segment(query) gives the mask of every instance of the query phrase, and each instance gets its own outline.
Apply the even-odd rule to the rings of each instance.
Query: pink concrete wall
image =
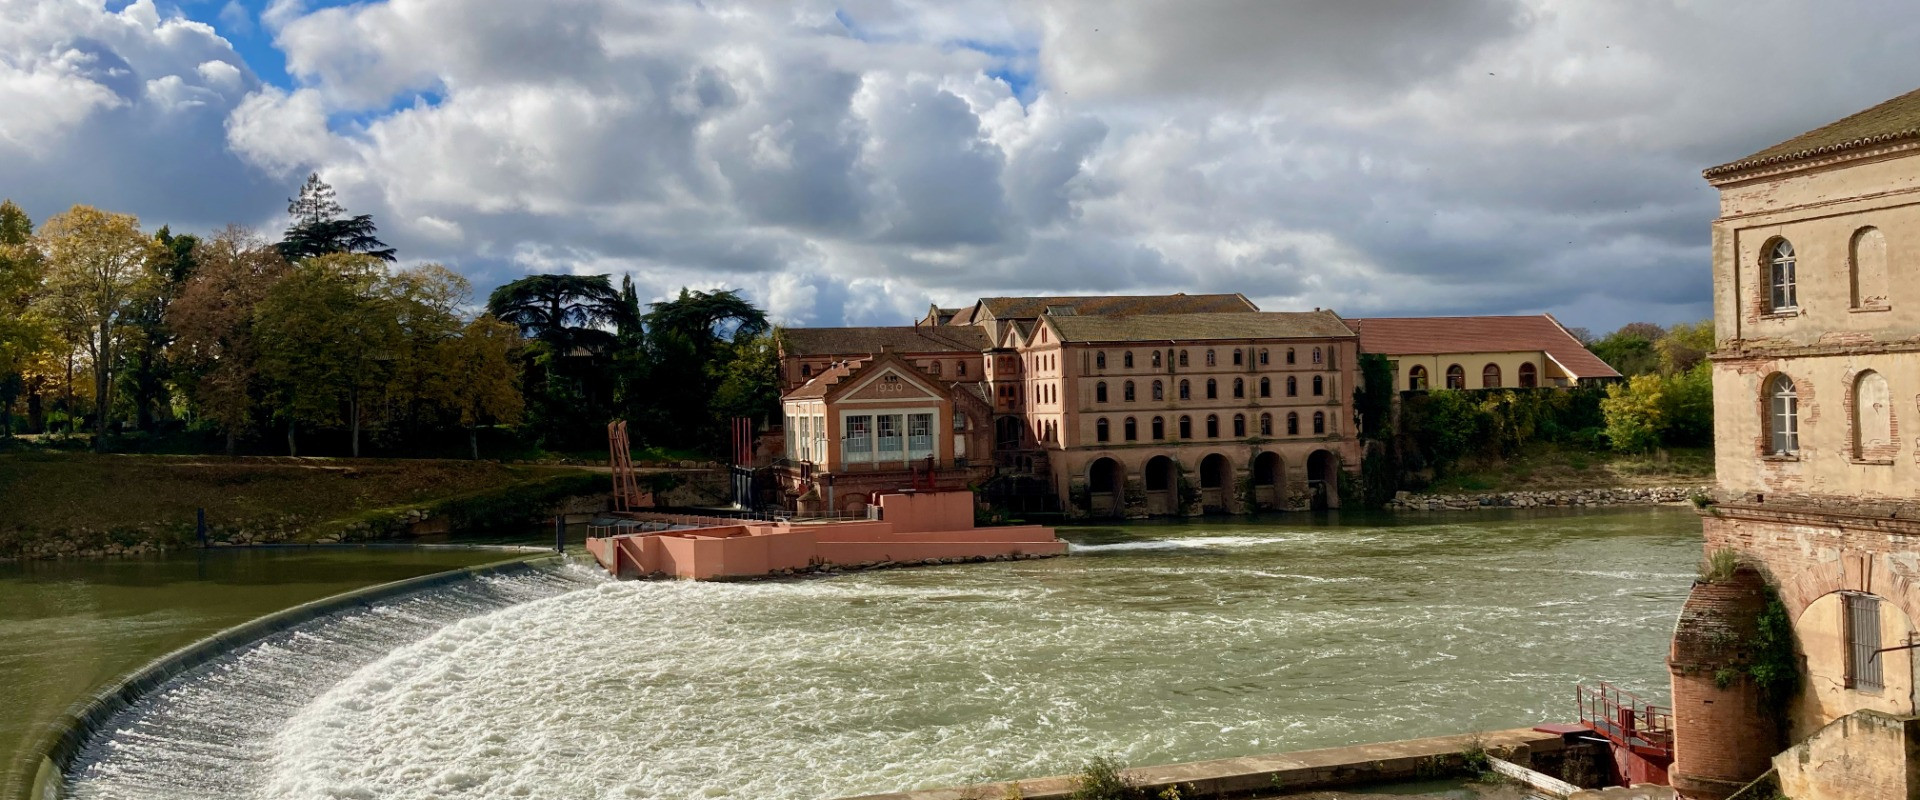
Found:
[[[882,518],[900,532],[966,530],[974,527],[974,495],[970,492],[932,492],[922,493],[881,495]]]
[[[924,542],[823,542],[818,545],[818,553],[825,563],[846,565],[885,561],[903,562],[937,558],[959,558],[1021,554],[1057,555],[1066,552],[1066,543],[1057,540],[1050,542],[988,542],[966,541]]]

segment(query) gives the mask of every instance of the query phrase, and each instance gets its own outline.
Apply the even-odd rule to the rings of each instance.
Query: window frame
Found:
[[[1767,247],[1764,257],[1767,278],[1768,308],[1771,313],[1789,313],[1799,310],[1797,299],[1797,254],[1791,242],[1785,238],[1777,238]]]
[[[1800,452],[1799,439],[1799,421],[1797,388],[1791,378],[1783,373],[1777,373],[1765,383],[1767,388],[1765,398],[1767,438],[1766,443],[1767,455],[1776,458],[1798,458]]]
[[[1882,616],[1880,598],[1872,594],[1845,592],[1841,594],[1842,631],[1844,654],[1844,684],[1846,689],[1873,694],[1881,693],[1886,688],[1883,671],[1884,659],[1880,657]]]

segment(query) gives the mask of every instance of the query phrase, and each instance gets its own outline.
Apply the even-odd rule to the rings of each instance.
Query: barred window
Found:
[[[1843,600],[1845,629],[1847,642],[1846,687],[1865,692],[1878,692],[1884,688],[1880,655],[1880,625],[1879,598],[1870,595],[1856,594],[1843,594]]]

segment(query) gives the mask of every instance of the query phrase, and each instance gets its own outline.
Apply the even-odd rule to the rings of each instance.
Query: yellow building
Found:
[[[1618,379],[1621,375],[1592,353],[1549,314],[1518,316],[1359,318],[1346,321],[1359,333],[1362,353],[1386,355],[1393,365],[1396,387],[1403,392],[1442,388],[1475,389],[1567,387],[1589,382]]]

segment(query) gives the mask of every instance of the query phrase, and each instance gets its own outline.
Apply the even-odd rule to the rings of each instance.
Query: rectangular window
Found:
[[[933,455],[934,451],[933,431],[935,415],[930,413],[909,414],[907,418],[908,434],[908,458],[919,459]]]
[[[846,418],[846,430],[844,452],[845,460],[849,462],[866,462],[873,460],[874,444],[872,433],[873,417],[869,415],[855,415]]]
[[[816,461],[823,463],[827,461],[829,452],[827,438],[826,417],[822,415],[816,415],[812,417],[814,426],[813,431],[815,446]]]
[[[791,460],[795,459],[797,455],[798,437],[789,435],[785,444],[785,457]],[[797,427],[795,423],[796,418],[788,414],[784,419],[785,424],[784,430],[790,432],[797,432]]]
[[[1878,598],[1868,595],[1844,594],[1843,601],[1847,645],[1846,684],[1848,688],[1866,692],[1877,692],[1883,690],[1880,650],[1880,619]]]
[[[803,447],[799,458],[803,461],[811,461],[815,460],[812,455],[811,448],[811,417],[801,417],[798,432]]]
[[[901,429],[902,417],[889,414],[877,416],[877,451],[881,460],[901,460],[904,452],[904,435]]]

